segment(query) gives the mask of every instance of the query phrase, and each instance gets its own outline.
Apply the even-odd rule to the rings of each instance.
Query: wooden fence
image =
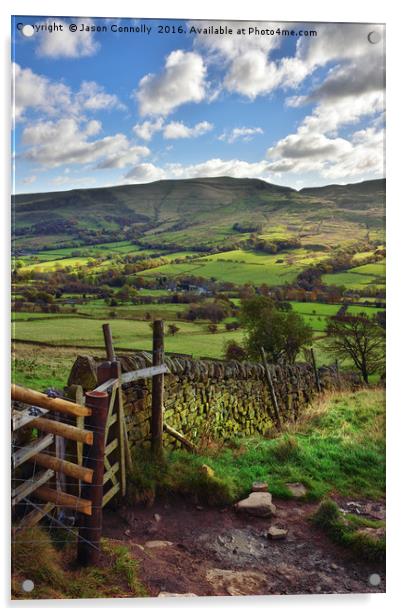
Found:
[[[13,481],[12,500],[14,523],[13,532],[36,525],[44,516],[49,516],[53,510],[72,510],[77,513],[76,526],[78,530],[78,562],[84,565],[97,562],[102,531],[102,508],[116,496],[124,497],[126,493],[126,473],[132,466],[123,401],[122,385],[141,379],[152,378],[152,417],[151,421],[152,451],[157,458],[162,455],[162,430],[172,430],[163,422],[164,373],[170,372],[164,362],[164,339],[163,322],[157,319],[153,326],[153,366],[122,374],[120,364],[116,359],[110,325],[104,324],[103,329],[107,359],[97,369],[97,388],[84,394],[81,386],[71,386],[66,393],[73,401],[57,397],[51,391],[49,395],[12,384],[12,477]],[[20,516],[19,506],[32,509],[26,515]],[[66,476],[74,481],[69,482],[70,490],[66,491]],[[37,434],[36,438],[30,439],[34,429]],[[187,440],[177,432],[176,438]],[[66,460],[67,455],[75,461]]]

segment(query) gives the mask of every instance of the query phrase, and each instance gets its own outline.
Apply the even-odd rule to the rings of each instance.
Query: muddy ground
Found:
[[[369,563],[351,555],[348,550],[336,545],[320,530],[314,527],[309,518],[319,505],[304,502],[275,500],[277,514],[269,520],[237,514],[232,508],[218,509],[197,506],[183,499],[157,502],[150,508],[134,507],[104,512],[104,536],[125,541],[140,564],[140,576],[150,596],[157,596],[161,593],[192,593],[199,596],[224,595],[315,594],[385,592],[385,574],[384,565]],[[380,503],[339,501],[339,507],[377,519],[384,518],[384,505]],[[274,540],[267,538],[267,530],[272,524],[289,530],[286,539]],[[380,584],[372,585],[369,577],[374,574],[380,575]]]

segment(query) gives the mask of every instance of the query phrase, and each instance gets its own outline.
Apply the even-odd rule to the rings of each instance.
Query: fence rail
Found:
[[[99,554],[99,545],[102,532],[102,510],[115,496],[124,497],[126,493],[126,473],[133,468],[124,408],[123,386],[138,380],[152,378],[152,447],[155,455],[162,455],[162,429],[168,429],[163,423],[164,374],[170,371],[164,363],[163,321],[155,321],[153,333],[153,366],[122,374],[120,363],[116,358],[110,324],[103,325],[107,361],[98,366],[96,388],[84,393],[81,386],[74,385],[66,388],[66,394],[74,400],[58,397],[52,391],[49,395],[14,384],[11,388],[12,407],[11,422],[13,448],[12,455],[12,469],[14,488],[12,492],[12,504],[15,522],[14,531],[34,526],[54,510],[73,510],[77,515],[78,543],[77,558],[81,565],[96,564]],[[32,506],[31,511],[21,517],[18,510],[20,504],[27,508],[27,503]],[[34,430],[39,435],[31,441],[30,437]],[[183,442],[184,437],[175,431],[175,436]],[[74,461],[66,459],[66,447],[70,456]],[[73,481],[66,482],[66,477]]]

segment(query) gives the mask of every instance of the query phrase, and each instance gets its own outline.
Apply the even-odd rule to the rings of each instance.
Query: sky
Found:
[[[223,176],[259,178],[272,183],[298,188],[360,181],[384,177],[385,69],[384,26],[361,24],[195,21],[18,16],[12,19],[14,193],[26,193],[151,182],[157,180]],[[25,37],[22,25],[33,26]]]

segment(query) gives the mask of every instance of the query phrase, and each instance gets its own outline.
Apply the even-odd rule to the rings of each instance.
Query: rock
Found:
[[[169,541],[163,540],[154,540],[150,541],[147,541],[144,545],[145,548],[153,549],[169,547],[173,545],[173,543]]]
[[[211,569],[206,572],[206,579],[213,587],[215,594],[220,595],[228,594],[232,596],[240,596],[262,594],[267,590],[267,578],[265,574],[258,572],[249,570],[241,571],[226,570],[220,569]]]
[[[366,527],[358,530],[357,529],[357,534],[376,540],[383,539],[385,536],[385,529],[384,527],[378,528]]]
[[[158,595],[158,597],[196,597],[199,596],[193,593],[174,593],[164,592],[160,592]]]
[[[293,497],[297,498],[301,498],[305,496],[307,494],[307,490],[303,484],[299,483],[287,483],[285,484],[293,496]]]
[[[235,509],[239,512],[243,512],[258,517],[269,517],[276,513],[276,508],[272,501],[272,495],[267,492],[252,492],[247,498],[240,501],[235,505]]]
[[[270,526],[269,531],[268,529],[267,537],[272,540],[285,539],[288,533],[288,530],[286,529],[279,528],[275,526]]]
[[[252,486],[252,492],[268,492],[268,484],[264,482],[254,482]]]
[[[214,475],[215,474],[213,469],[206,464],[203,464],[200,469],[202,473],[208,477],[213,477]]]
[[[293,583],[301,577],[301,569],[296,567],[293,565],[284,563],[280,563],[275,569],[276,572],[283,577],[288,582]]]

